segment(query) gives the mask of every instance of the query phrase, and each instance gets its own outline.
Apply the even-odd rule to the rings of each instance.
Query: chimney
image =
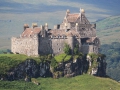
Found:
[[[32,23],[33,30],[35,27],[37,27],[37,23]]]
[[[28,24],[24,24],[24,30],[25,32],[26,28],[29,28],[29,25]]]

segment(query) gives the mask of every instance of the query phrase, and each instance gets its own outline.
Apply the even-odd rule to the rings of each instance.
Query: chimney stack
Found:
[[[32,26],[33,28],[38,27],[37,24],[38,23],[32,23]]]
[[[29,25],[28,24],[24,24],[24,30],[25,32],[26,28],[29,28]]]

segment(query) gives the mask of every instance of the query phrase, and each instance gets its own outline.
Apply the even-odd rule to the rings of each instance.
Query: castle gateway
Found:
[[[90,23],[87,18],[86,18],[84,9],[80,9],[80,12],[78,13],[70,13],[69,9],[68,11],[67,9],[66,14],[64,18],[62,23],[57,25],[55,25],[53,29],[48,29],[48,27],[47,23],[44,25],[39,27],[38,28],[37,23],[33,23],[32,26],[32,28],[30,28],[28,24],[25,24],[24,26],[24,30],[20,37],[12,37],[11,40],[11,49],[13,53],[25,54],[29,56],[37,56],[41,54],[58,54],[63,53],[63,51],[65,43],[69,45],[73,51],[74,48],[77,44],[79,47],[79,51],[85,54],[92,53],[98,53],[98,51],[100,44],[99,38],[97,38],[96,33],[96,24],[90,24]]]

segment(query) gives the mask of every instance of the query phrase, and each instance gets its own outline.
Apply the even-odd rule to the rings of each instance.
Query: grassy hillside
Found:
[[[120,42],[120,36],[119,38],[120,32],[120,16],[112,16],[107,18],[96,22],[97,26],[97,34],[99,38],[100,36],[101,44],[109,44],[113,42]]]
[[[97,24],[97,29],[100,30],[106,30],[111,28],[120,27],[120,16],[119,15],[117,16],[113,16],[100,20],[96,22]]]
[[[117,28],[113,28],[105,30],[97,31],[97,36],[100,38],[101,44],[109,44],[113,42],[120,42],[120,36],[119,38],[120,32],[120,27],[115,27]]]
[[[0,74],[6,74],[9,69],[10,71],[10,68],[12,68],[18,65],[23,62],[27,59],[30,58],[35,60],[36,62],[37,60],[37,63],[41,62],[40,57],[29,57],[25,55],[19,54],[0,54]]]
[[[108,78],[104,78],[96,77],[88,75],[80,75],[82,76],[78,76],[71,78],[61,78],[57,79],[49,78],[37,78],[37,81],[40,82],[40,85],[38,86],[34,84],[31,82],[28,83],[23,81],[11,81],[13,82],[5,81],[0,81],[0,90],[7,90],[5,89],[10,90],[119,90],[120,84],[115,81],[112,80]]]

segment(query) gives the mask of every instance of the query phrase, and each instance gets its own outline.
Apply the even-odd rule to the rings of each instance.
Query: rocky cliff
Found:
[[[68,77],[73,77],[78,75],[82,75],[83,73],[87,73],[92,75],[99,76],[103,77],[106,76],[106,63],[104,59],[104,56],[100,55],[94,56],[96,55],[86,55],[82,57],[73,58],[75,57],[73,57],[69,60],[65,62],[56,63],[58,64],[54,67],[52,64],[52,60],[50,63],[50,61],[46,61],[38,63],[34,60],[32,59],[28,59],[25,61],[21,63],[15,67],[11,68],[7,73],[7,74],[3,76],[1,74],[1,80],[6,79],[11,81],[14,80],[24,79],[27,80],[28,78],[45,77],[52,77],[54,78],[65,77],[63,76]]]

